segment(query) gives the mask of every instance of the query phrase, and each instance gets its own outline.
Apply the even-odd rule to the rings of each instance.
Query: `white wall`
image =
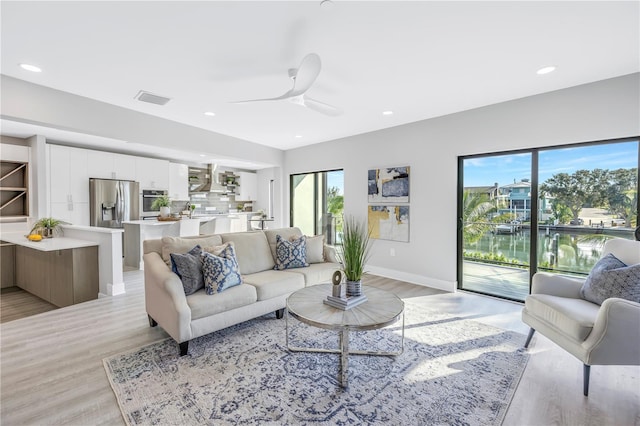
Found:
[[[410,243],[375,240],[368,270],[377,274],[453,291],[456,285],[457,156],[603,140],[640,135],[640,74],[629,75],[405,125],[292,150],[285,152],[284,181],[284,195],[289,193],[289,174],[332,169],[344,169],[345,214],[351,214],[365,220],[367,212],[367,169],[389,166],[411,166],[410,188]],[[289,223],[289,198],[284,196],[285,223]],[[396,256],[390,257],[390,248],[395,248]]]

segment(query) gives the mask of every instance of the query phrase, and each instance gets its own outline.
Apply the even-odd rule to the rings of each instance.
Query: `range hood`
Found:
[[[204,184],[190,192],[204,192],[227,193],[227,187],[220,184],[217,170],[217,164],[209,164],[207,168],[207,173],[205,176],[207,180]]]

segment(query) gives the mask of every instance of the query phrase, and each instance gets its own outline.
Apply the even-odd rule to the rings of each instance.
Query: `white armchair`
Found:
[[[527,349],[535,332],[539,332],[583,362],[584,366],[583,393],[588,396],[590,365],[640,365],[640,303],[618,298],[608,298],[600,306],[581,297],[582,280],[560,275],[540,272],[534,275],[531,294],[526,297],[522,315],[522,321],[531,327],[525,345]],[[606,241],[602,256],[611,253],[627,265],[634,265],[640,263],[640,241],[616,239]]]

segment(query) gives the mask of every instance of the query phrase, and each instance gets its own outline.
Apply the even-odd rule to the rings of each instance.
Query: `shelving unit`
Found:
[[[0,161],[0,217],[25,217],[29,215],[28,202],[28,163],[13,161]]]

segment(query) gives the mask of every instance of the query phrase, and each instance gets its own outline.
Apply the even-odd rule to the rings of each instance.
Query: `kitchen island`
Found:
[[[47,238],[37,242],[28,240],[22,233],[3,233],[2,240],[16,245],[15,258],[15,284],[22,289],[39,297],[59,307],[67,306],[98,298],[99,283],[98,244],[94,242],[75,238],[63,237]]]
[[[194,236],[199,235],[200,218],[191,219],[183,218],[183,219],[174,221],[142,220],[123,221],[124,231],[124,266],[144,270],[143,257],[143,242],[148,239],[157,239],[166,236]]]

